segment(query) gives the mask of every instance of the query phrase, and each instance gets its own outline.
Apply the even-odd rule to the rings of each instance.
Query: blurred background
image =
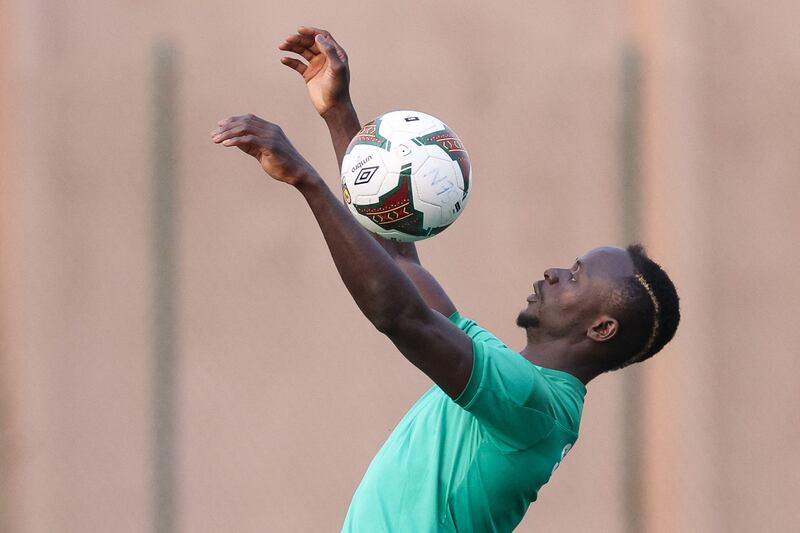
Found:
[[[353,97],[363,123],[388,110],[410,108],[437,115],[459,133],[472,156],[474,187],[469,208],[452,229],[418,247],[423,260],[463,313],[520,349],[525,338],[513,324],[534,279],[596,246],[642,240],[674,278],[682,298],[683,320],[674,342],[647,364],[600,377],[590,384],[579,443],[534,503],[518,531],[669,532],[787,532],[800,530],[800,400],[798,346],[800,147],[800,9],[796,1],[662,0],[587,2],[256,2],[0,0],[0,532],[338,532],[352,494],[371,459],[403,413],[430,384],[362,317],[338,278],[316,224],[297,193],[268,179],[252,159],[210,143],[209,132],[220,118],[249,111],[282,125],[295,144],[336,187],[338,172],[328,135],[296,73],[281,65],[276,45],[301,23],[329,29],[350,54]]]

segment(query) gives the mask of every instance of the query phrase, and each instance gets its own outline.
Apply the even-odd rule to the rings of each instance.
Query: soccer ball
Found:
[[[465,208],[471,188],[471,167],[468,155],[461,140],[441,121],[430,115],[415,111],[393,111],[380,116],[364,126],[351,142],[343,159],[341,175],[344,200],[355,217],[366,229],[388,239],[399,241],[416,241],[436,235],[451,225]]]

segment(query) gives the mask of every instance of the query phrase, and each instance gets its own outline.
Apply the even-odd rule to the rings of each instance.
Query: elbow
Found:
[[[398,327],[398,321],[394,315],[389,313],[384,313],[371,317],[370,321],[375,328],[381,333],[391,337]]]
[[[424,305],[410,305],[404,308],[396,308],[392,309],[387,312],[379,313],[370,318],[371,322],[376,329],[383,334],[391,338],[400,335],[404,331],[408,331],[420,324],[424,323],[430,310]]]

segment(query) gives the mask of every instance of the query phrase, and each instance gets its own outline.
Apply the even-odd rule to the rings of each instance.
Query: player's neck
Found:
[[[576,377],[585,384],[598,375],[594,366],[586,363],[587,359],[584,348],[580,345],[573,344],[566,339],[533,339],[529,338],[525,348],[519,353],[538,366],[566,372]]]

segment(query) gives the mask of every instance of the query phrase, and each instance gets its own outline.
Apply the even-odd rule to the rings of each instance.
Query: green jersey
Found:
[[[353,497],[341,531],[350,533],[509,532],[521,521],[529,505],[576,441],[586,388],[577,378],[567,373],[537,366],[506,346],[494,336],[470,320],[455,313],[449,318],[472,339],[474,359],[472,373],[464,390],[454,401],[436,386],[427,391],[404,416],[371,463]]]

